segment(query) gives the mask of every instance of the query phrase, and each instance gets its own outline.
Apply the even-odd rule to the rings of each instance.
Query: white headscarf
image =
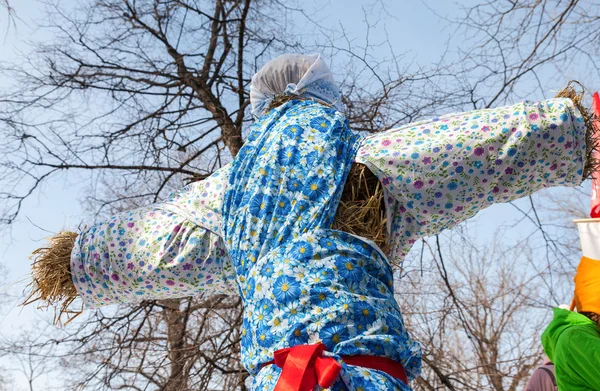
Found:
[[[256,118],[264,115],[273,99],[277,95],[295,95],[301,98],[312,98],[330,104],[340,111],[342,107],[339,86],[334,82],[333,76],[323,58],[318,54],[311,55],[291,54],[284,54],[270,61],[259,70],[252,78],[250,97],[252,108],[252,113]]]

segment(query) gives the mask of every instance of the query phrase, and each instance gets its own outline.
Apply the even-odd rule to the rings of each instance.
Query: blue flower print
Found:
[[[262,347],[269,347],[272,343],[273,335],[271,330],[269,326],[264,326],[260,328],[259,329],[256,334],[257,343]]]
[[[381,356],[385,354],[385,350],[384,349],[383,344],[378,341],[367,341],[365,344],[365,348],[366,348],[375,355],[377,356]]]
[[[263,277],[269,278],[270,277],[273,275],[274,271],[273,265],[270,263],[265,263],[262,267],[260,271],[260,275]]]
[[[294,245],[291,250],[291,255],[300,260],[300,259],[304,259],[311,258],[313,254],[313,247],[307,242],[299,242],[295,244]]]
[[[293,192],[299,191],[302,189],[303,185],[301,181],[295,178],[290,178],[287,183],[287,189],[288,191]]]
[[[250,202],[249,210],[251,214],[257,217],[263,217],[269,213],[273,206],[273,200],[271,196],[266,195],[258,193],[260,194],[255,195]]]
[[[284,135],[294,139],[300,139],[304,131],[304,130],[301,126],[294,124],[295,125],[290,125],[286,127],[283,131]]]
[[[393,332],[399,332],[403,330],[403,323],[397,316],[393,315],[388,315],[386,318],[385,322],[388,328]]]
[[[266,299],[261,299],[257,304],[255,308],[255,317],[259,324],[266,324],[272,319],[274,306],[270,300]]]
[[[356,376],[352,378],[353,391],[365,391],[376,390],[381,389],[375,384],[374,384],[370,381],[362,377]]]
[[[300,212],[301,216],[302,215],[309,211],[311,204],[310,202],[303,200],[299,200],[301,201],[293,201],[292,203],[296,211]]]
[[[318,286],[329,285],[331,284],[331,280],[334,274],[332,270],[322,267],[318,269],[319,266],[315,266],[314,270],[305,277],[305,281],[312,286]]]
[[[291,301],[284,305],[284,309],[288,317],[289,321],[293,323],[302,321],[304,314],[304,310],[303,306],[300,302],[296,301]]]
[[[307,196],[312,202],[320,198],[325,194],[326,194],[328,190],[328,186],[326,180],[322,178],[318,177],[314,177],[309,179],[303,189],[303,194]]]
[[[367,285],[367,287],[369,291],[373,296],[374,297],[379,298],[383,298],[387,297],[390,293],[390,290],[389,290],[387,285],[376,279],[370,279]]]
[[[331,125],[331,123],[327,118],[323,117],[317,117],[313,119],[312,119],[310,123],[311,127],[317,130],[322,133],[324,133],[328,131]]]
[[[358,281],[362,280],[363,276],[363,272],[355,263],[351,258],[344,256],[336,256],[336,261],[335,263],[339,274],[345,279],[349,281]]]
[[[347,239],[351,246],[357,253],[365,256],[370,257],[373,251],[373,248],[365,242],[355,237],[351,236],[350,235],[348,239]]]
[[[272,177],[273,172],[272,168],[268,167],[264,168],[262,168],[258,170],[258,178],[260,185],[264,185],[270,181]]]
[[[306,157],[306,161],[308,166],[313,166],[318,159],[319,158],[319,154],[317,151],[313,151],[309,153],[308,153]]]
[[[275,215],[278,216],[284,217],[288,215],[291,209],[291,203],[289,199],[287,197],[283,196],[279,196],[276,202],[275,207]]]
[[[300,284],[293,278],[285,275],[277,278],[273,286],[273,293],[278,302],[283,303],[287,303],[294,300],[297,300],[300,294]]]
[[[375,310],[371,305],[366,302],[360,302],[355,305],[354,318],[355,322],[360,326],[361,324],[364,328],[375,321],[376,317]]]
[[[244,319],[242,324],[241,331],[241,342],[244,344],[248,344],[252,342],[252,338],[251,327],[249,322],[248,319]]]
[[[299,151],[295,146],[288,146],[278,151],[278,159],[279,163],[283,166],[292,165],[296,164],[299,160],[300,156]]]
[[[349,333],[346,326],[339,323],[335,322],[327,325],[319,331],[319,336],[321,340],[327,347],[327,349],[331,351],[335,345],[337,345],[339,342],[347,340],[349,336]]]
[[[324,308],[330,307],[334,304],[336,300],[334,294],[330,289],[324,288],[315,288],[310,290],[310,295],[311,303],[316,306]]]
[[[336,250],[337,248],[335,241],[330,238],[328,238],[327,237],[319,240],[319,245],[329,250]]]
[[[327,283],[327,284],[333,279],[335,275],[333,270],[329,268],[323,267],[319,268],[319,273],[321,280],[322,283]],[[315,268],[317,268],[321,265],[315,265]]]
[[[253,297],[255,290],[255,282],[254,278],[251,277],[247,279],[247,280],[243,290],[244,294],[249,297]]]
[[[305,325],[301,323],[297,323],[290,329],[292,330],[289,336],[289,340],[290,346],[294,346],[308,343],[309,337],[307,330]]]

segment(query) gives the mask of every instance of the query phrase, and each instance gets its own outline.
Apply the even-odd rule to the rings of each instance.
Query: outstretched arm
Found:
[[[87,309],[115,303],[131,303],[143,300],[177,298],[197,295],[206,292],[231,294],[235,292],[231,279],[233,272],[226,272],[229,266],[227,253],[219,236],[178,214],[162,209],[160,204],[115,215],[106,220],[84,228],[77,238],[71,257],[73,281]]]
[[[526,101],[512,106],[454,114],[375,134],[366,139],[358,152],[357,161],[367,165],[382,181],[388,196],[387,201],[391,211],[392,231],[396,244],[406,248],[419,237],[435,234],[474,215],[480,210],[494,203],[505,202],[528,195],[542,188],[552,186],[577,186],[583,179],[583,164],[586,148],[586,128],[580,113],[570,99],[559,98],[536,102]]]
[[[236,292],[232,265],[220,234],[221,219],[220,212],[224,188],[222,184],[230,169],[225,167],[203,181],[194,183],[173,194],[166,201],[116,215],[109,219],[84,228],[76,240],[72,255],[71,267],[76,287],[86,307],[95,307],[113,303],[134,302],[143,300],[185,297],[207,292],[219,294],[232,294]]]
[[[237,292],[234,282],[235,276],[231,262],[222,240],[220,232],[220,207],[222,202],[223,178],[227,176],[229,168],[225,167],[203,181],[194,183],[173,194],[168,200],[115,215],[106,220],[85,227],[78,233],[63,231],[51,238],[50,244],[35,251],[33,256],[31,292],[25,304],[41,300],[43,304],[59,307],[59,314],[76,312],[70,306],[75,297],[82,297],[85,308],[93,308],[113,303],[136,302],[146,300],[193,296],[203,293],[231,294]]]

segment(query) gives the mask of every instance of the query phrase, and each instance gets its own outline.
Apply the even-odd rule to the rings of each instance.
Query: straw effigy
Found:
[[[370,239],[375,242],[386,254],[390,250],[389,246],[383,188],[377,177],[364,165],[354,164],[351,169],[341,197],[332,228]],[[31,292],[24,304],[29,304],[41,301],[41,307],[55,307],[55,322],[59,323],[63,315],[67,316],[67,323],[82,312],[71,308],[73,302],[78,295],[71,278],[70,265],[70,257],[77,233],[63,231],[50,239],[48,246],[35,250],[31,256],[33,260],[32,270],[33,280],[30,284]],[[584,168],[584,178],[588,178],[600,169],[600,161],[594,156],[594,152],[599,150],[598,140],[594,136],[593,115],[582,105],[583,89],[578,93],[572,85],[578,82],[570,82],[567,87],[559,92],[556,97],[570,98],[582,114],[587,129],[586,138],[586,162]]]

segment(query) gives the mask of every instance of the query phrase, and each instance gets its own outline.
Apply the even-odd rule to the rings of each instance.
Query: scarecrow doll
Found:
[[[344,115],[338,87],[322,56],[287,54],[268,62],[252,79],[250,98],[255,120],[245,144],[233,161],[205,180],[188,185],[165,201],[120,214],[83,228],[80,233],[60,233],[49,248],[38,250],[33,273],[42,276],[46,259],[63,258],[63,287],[72,290],[44,293],[38,276],[33,298],[61,300],[64,309],[78,295],[87,309],[115,303],[192,296],[204,293],[240,294],[244,304],[241,349],[242,362],[253,377],[251,390],[410,390],[409,382],[420,374],[421,352],[419,344],[410,338],[394,295],[392,263],[400,262],[416,240],[456,225],[491,204],[513,200],[549,186],[578,186],[590,173],[591,130],[580,111],[579,101],[561,97],[539,102],[522,102],[512,106],[453,114],[370,135],[354,132]],[[362,198],[358,209],[352,209],[353,192],[364,184],[373,191]],[[358,224],[347,224],[358,216]]]

